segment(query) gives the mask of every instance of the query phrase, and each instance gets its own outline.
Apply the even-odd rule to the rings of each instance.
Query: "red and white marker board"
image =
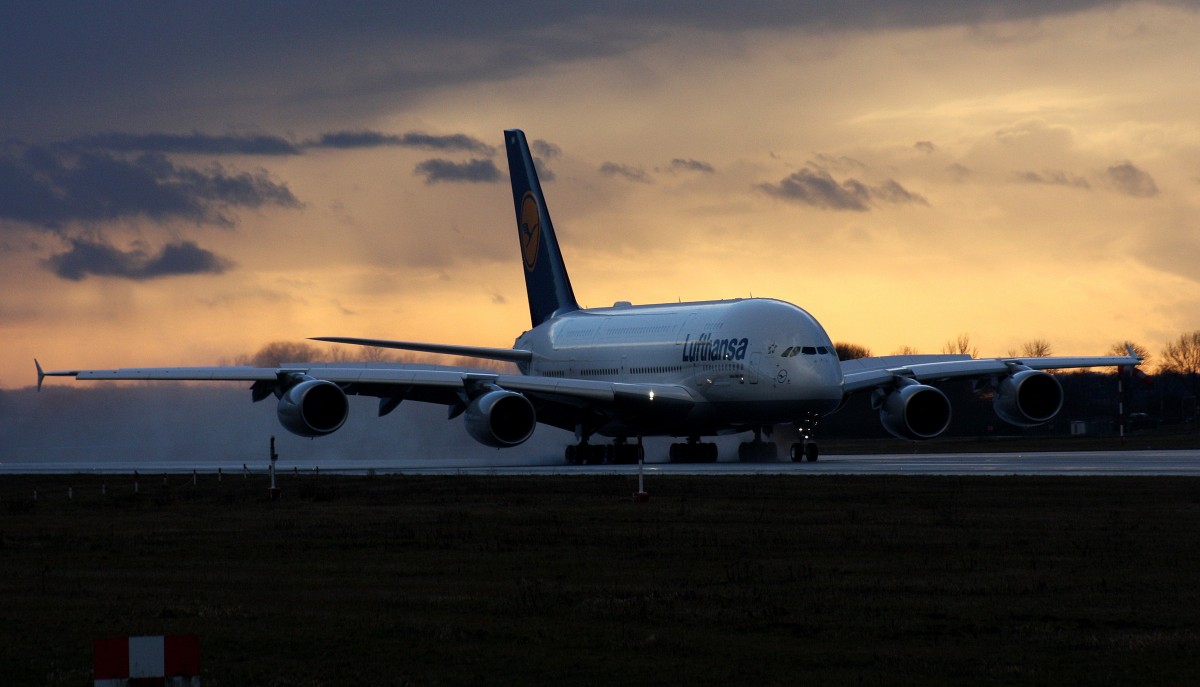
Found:
[[[194,635],[171,635],[163,636],[123,637],[94,640],[94,661],[95,687],[199,687],[199,638]]]

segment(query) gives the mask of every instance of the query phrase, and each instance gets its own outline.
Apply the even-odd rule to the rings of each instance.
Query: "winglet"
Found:
[[[37,372],[37,392],[41,390],[45,376],[46,376],[44,371],[39,362],[35,357],[35,365]]]
[[[1139,364],[1144,360],[1142,356],[1138,355],[1134,350],[1132,344],[1127,341],[1125,345],[1129,357],[1137,359]]]

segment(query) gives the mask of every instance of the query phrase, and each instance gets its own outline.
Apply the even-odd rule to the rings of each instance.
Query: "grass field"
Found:
[[[0,685],[91,685],[91,640],[107,636],[185,633],[200,635],[204,685],[709,684],[1194,684],[1200,677],[1200,478],[995,478],[814,476],[654,477],[650,503],[631,504],[632,477],[286,477],[280,502],[267,500],[264,478],[178,476],[143,478],[136,495],[128,476],[0,476]]]

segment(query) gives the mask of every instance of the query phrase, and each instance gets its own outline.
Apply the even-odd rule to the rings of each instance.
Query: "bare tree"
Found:
[[[974,358],[978,357],[978,347],[971,345],[970,336],[967,332],[958,335],[956,339],[948,340],[942,348],[942,352],[948,354],[966,354]]]
[[[303,342],[281,341],[275,341],[265,345],[252,355],[243,355],[235,358],[235,364],[259,367],[277,367],[287,362],[310,362],[319,359],[319,350],[314,346]]]
[[[1020,357],[1047,357],[1053,354],[1051,345],[1047,340],[1038,338],[1028,341],[1022,344]]]
[[[1161,371],[1190,375],[1200,372],[1200,330],[1182,334],[1176,341],[1168,343],[1162,352],[1162,360],[1159,365]]]
[[[843,342],[834,342],[834,348],[839,360],[849,360],[868,357],[871,355],[870,349],[861,345]]]
[[[903,345],[894,351],[891,355],[919,355],[919,351],[915,347],[908,345]]]
[[[1147,347],[1133,342],[1122,342],[1113,343],[1106,354],[1114,356],[1123,356],[1128,355],[1127,346],[1133,350],[1134,355],[1142,358],[1143,364],[1147,363],[1152,357],[1152,355]]]

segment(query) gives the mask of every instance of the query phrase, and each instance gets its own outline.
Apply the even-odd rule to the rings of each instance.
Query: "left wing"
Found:
[[[450,418],[465,412],[476,398],[492,391],[515,392],[527,397],[537,410],[537,421],[573,431],[580,423],[599,425],[614,420],[663,422],[685,417],[696,401],[686,387],[668,384],[625,383],[492,373],[426,365],[330,364],[298,363],[275,368],[239,367],[182,367],[44,371],[36,360],[39,390],[46,377],[73,377],[80,380],[121,380],[222,381],[251,382],[252,400],[259,401],[273,395],[283,400],[294,387],[313,381],[336,385],[344,394],[379,397],[379,415],[386,415],[405,400],[450,405]]]
[[[1142,360],[1131,353],[1125,356],[1069,357],[1039,357],[974,359],[967,355],[923,356],[892,356],[841,361],[844,381],[843,388],[845,393],[870,389],[889,384],[897,377],[906,377],[923,383],[934,382],[955,378],[988,377],[1009,374],[1018,369],[1045,370],[1124,366],[1137,366]]]

